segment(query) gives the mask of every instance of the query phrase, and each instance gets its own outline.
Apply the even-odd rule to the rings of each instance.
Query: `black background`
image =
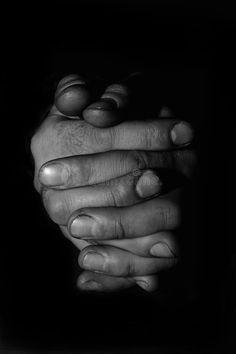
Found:
[[[235,251],[232,227],[233,213],[230,207],[232,182],[229,177],[229,170],[232,165],[232,148],[230,143],[235,113],[233,109],[235,62],[235,17],[232,5],[225,2],[214,3],[191,1],[57,1],[16,4],[9,4],[2,12],[2,66],[4,109],[2,120],[2,176],[1,275],[0,348],[43,351],[47,349],[64,350],[75,349],[88,350],[105,349],[109,352],[122,350],[169,353],[200,352],[225,353],[233,351],[235,323]],[[93,76],[104,77],[111,82],[135,70],[145,70],[151,82],[145,90],[146,97],[153,105],[162,103],[170,105],[178,116],[190,121],[196,126],[199,158],[199,168],[186,204],[186,224],[182,236],[183,260],[179,267],[162,278],[162,289],[150,295],[136,288],[118,294],[95,295],[78,293],[75,287],[75,281],[79,273],[77,262],[77,251],[63,237],[47,216],[32,185],[33,169],[29,146],[30,138],[37,126],[43,111],[51,99],[56,80],[66,73],[77,72]]]

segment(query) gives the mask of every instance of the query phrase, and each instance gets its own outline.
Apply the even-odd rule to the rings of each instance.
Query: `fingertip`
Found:
[[[94,126],[100,128],[104,128],[113,126],[117,124],[121,121],[121,116],[113,103],[107,102],[98,102],[94,104],[93,104],[86,108],[83,112],[83,117],[85,121]]]
[[[91,98],[91,96],[87,86],[83,85],[75,84],[77,85],[70,86],[61,91],[60,93],[55,96],[55,104],[57,108],[61,113],[66,115],[69,116],[75,116],[81,113],[81,112],[88,104]]]
[[[103,291],[103,285],[100,283],[94,280],[90,280],[83,282],[80,280],[78,280],[76,285],[79,290],[86,291]]]
[[[194,131],[190,123],[183,121],[179,122],[177,122],[172,128],[170,134],[171,140],[174,145],[187,145],[191,143],[193,139],[194,135]]]
[[[64,165],[60,163],[56,162],[50,162],[52,163],[47,163],[42,166],[39,171],[38,176],[39,182],[43,185],[47,187],[58,187],[64,185],[68,179],[69,175],[69,171],[67,167]]]
[[[152,246],[150,250],[150,254],[155,257],[162,258],[171,258],[176,257],[176,256],[171,248],[166,242],[160,241],[158,242]]]
[[[103,285],[96,278],[96,274],[94,274],[88,271],[83,271],[77,279],[76,284],[76,286],[79,290],[84,291],[102,291],[103,289]]]
[[[92,125],[96,127],[110,127],[115,125],[119,123],[120,121],[125,119],[125,111],[128,105],[129,99],[129,91],[127,87],[121,84],[114,84],[107,87],[105,91],[97,102],[93,103],[86,108],[83,113],[83,117],[85,121]]]
[[[153,170],[146,170],[140,177],[136,185],[136,191],[141,198],[147,198],[160,193],[160,192],[162,188],[162,183],[160,179]]]
[[[77,280],[76,285],[79,290],[84,291],[106,292],[111,292],[120,291],[131,287],[135,285],[135,279],[131,278],[114,277],[106,275],[88,271],[84,271],[79,277]]]
[[[149,276],[140,276],[134,277],[136,284],[140,287],[147,292],[151,292],[156,291],[159,285],[158,278],[156,275],[151,275]]]

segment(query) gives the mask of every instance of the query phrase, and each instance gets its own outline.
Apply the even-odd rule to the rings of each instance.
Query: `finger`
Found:
[[[83,116],[86,121],[94,126],[99,127],[106,127],[113,126],[124,120],[131,119],[135,116],[138,120],[138,111],[141,118],[141,106],[144,105],[147,112],[147,107],[144,103],[144,95],[141,94],[146,87],[144,82],[143,77],[140,73],[133,73],[121,81],[112,85],[108,86],[98,101],[93,103],[86,108],[83,113]],[[139,109],[137,111],[137,101]]]
[[[118,207],[132,205],[137,203],[144,199],[161,193],[162,183],[155,172],[151,170],[145,170],[143,171],[139,171],[108,181],[104,183],[85,187],[76,188],[65,190],[44,189],[42,193],[42,198],[46,209],[51,219],[56,223],[60,225],[66,225],[72,213],[79,209],[87,207]]]
[[[55,94],[54,100],[56,108],[64,115],[74,117],[78,116],[86,106],[90,103],[91,99],[91,95],[90,91],[88,87],[88,82],[82,77],[78,75],[68,75],[61,80],[58,85]]]
[[[135,284],[135,280],[131,278],[127,278],[119,277],[121,278],[116,277],[116,278],[111,276],[88,271],[84,271],[79,277],[77,281],[77,287],[81,290],[85,291],[108,292],[117,291],[129,288],[134,286]]]
[[[129,238],[125,239],[101,240],[95,242],[100,245],[109,245],[115,247],[117,247],[135,254],[144,257],[148,257],[153,256],[163,258],[175,256],[179,256],[179,249],[176,236],[173,232],[167,231],[164,231],[142,237]]]
[[[50,137],[56,140],[60,133],[60,139],[63,139],[63,149],[58,157],[71,155],[90,154],[114,150],[139,150],[156,151],[171,150],[189,145],[192,141],[193,137],[193,130],[189,123],[176,120],[177,119],[163,119],[145,120],[145,115],[142,121],[125,121],[113,127],[107,128],[97,128],[92,126],[81,120],[70,119],[61,121],[63,120],[56,115],[50,115],[47,120],[50,130]]]
[[[88,246],[80,253],[79,258],[79,264],[81,268],[87,270],[95,272],[103,273],[111,276],[124,277],[131,277],[143,275],[149,275],[157,273],[161,271],[166,270],[174,266],[178,262],[176,257],[163,258],[151,257],[141,257],[131,253],[115,247],[102,245],[104,246]]]
[[[92,244],[92,243],[85,240],[79,239],[77,239],[71,236],[66,226],[60,226],[60,229],[65,237],[79,250],[81,251],[85,248]]]
[[[168,232],[160,232],[160,233],[139,238],[120,240],[113,240],[99,241],[99,244],[103,245],[108,245],[120,248],[141,256],[145,256],[166,257],[168,254],[168,249],[166,249],[166,244],[173,254],[178,255],[179,251],[174,235]],[[121,283],[114,282],[114,277],[110,281],[108,277],[104,285],[102,280],[105,274],[101,274],[102,278],[101,282],[94,279],[99,285],[91,283],[89,284],[80,284],[80,279],[78,285],[81,290],[110,291],[120,290],[132,284],[129,282],[121,280]],[[154,291],[158,286],[158,277],[155,275],[147,275],[145,276],[140,276],[134,277],[128,280],[135,280],[137,285],[147,291]],[[66,227],[62,226],[60,228],[65,237],[73,243],[75,247],[81,251],[92,244],[82,239],[76,239],[70,235]],[[91,275],[95,275],[99,277],[100,273],[88,272]],[[85,282],[89,279],[84,279],[81,283]]]
[[[91,240],[118,239],[140,237],[144,236],[165,230],[173,230],[179,226],[181,218],[180,211],[180,207],[176,200],[180,191],[174,191],[163,197],[158,197],[129,207],[117,208],[112,207],[108,208],[86,208],[76,211],[71,217],[68,223],[68,229],[71,235],[82,239]]]
[[[179,256],[179,248],[176,235],[172,232],[166,231],[160,232],[142,237],[136,237],[131,239],[109,240],[97,240],[94,243],[93,240],[85,240],[72,237],[65,226],[61,226],[60,228],[65,237],[72,242],[75,247],[81,251],[85,248],[91,245],[104,245],[116,247],[127,251],[140,256],[144,257],[148,257],[152,256],[162,258],[167,258],[171,256]]]
[[[105,91],[101,97],[98,101],[91,104],[83,111],[83,117],[85,121],[92,125],[96,127],[107,127],[112,126],[118,124],[121,120],[125,120],[127,107],[129,102],[129,91],[127,85],[123,84],[114,84],[107,87]]]
[[[132,172],[137,170],[150,169],[166,169],[176,171],[182,174],[183,176],[188,177],[192,174],[196,161],[194,152],[190,150],[177,150],[170,152],[155,152],[133,151],[112,151],[101,154],[74,156],[55,160],[47,162],[40,168],[39,175],[39,180],[42,185],[46,187],[60,189],[72,188],[105,182],[109,180]]]
[[[69,156],[99,153],[114,150],[135,150],[158,151],[163,149],[166,145],[163,141],[173,134],[167,130],[172,127],[165,126],[169,120],[163,119],[150,122],[141,121],[137,122],[124,122],[111,128],[97,128],[93,127],[81,119],[67,119],[57,114],[50,114],[41,126],[37,133],[34,136],[31,142],[31,150],[36,162],[36,172],[46,162],[52,160]],[[186,136],[188,129],[183,131],[179,130],[177,124],[177,130],[173,127],[174,132],[178,135],[175,140],[179,143],[182,138],[186,140]],[[172,144],[172,149],[184,146],[180,144]],[[191,132],[189,137],[191,141]]]
[[[134,73],[119,83],[108,86],[98,101],[92,103],[84,109],[83,114],[84,120],[96,127],[109,127],[117,124],[122,120],[131,119],[132,110],[137,117],[137,113],[140,112],[144,97],[140,94],[146,86],[140,73]],[[53,107],[52,113],[61,113],[69,117],[77,117],[81,112],[83,107],[87,105],[91,99],[91,86],[89,91],[87,81],[83,77],[74,74],[64,77],[59,83],[55,95],[55,110]],[[169,117],[172,115],[166,114],[170,111],[164,107],[160,112],[159,117]],[[139,111],[136,110],[136,106],[132,109],[134,98],[138,98],[139,106]],[[131,112],[127,115],[129,106],[131,108]]]
[[[137,286],[138,286],[144,290],[148,292],[152,292],[156,290],[158,290],[157,289],[159,285],[159,280],[157,275],[147,275],[143,276],[136,276],[132,278],[135,280]]]
[[[158,277],[154,275],[148,276],[142,276],[131,278],[118,277],[114,277],[103,274],[88,271],[84,271],[79,277],[77,281],[77,286],[80,290],[84,291],[107,292],[111,292],[118,291],[132,287],[135,285],[137,285],[146,291],[150,292],[156,290],[158,283]]]

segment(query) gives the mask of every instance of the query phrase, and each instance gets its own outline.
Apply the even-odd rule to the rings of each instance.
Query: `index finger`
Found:
[[[56,143],[58,141],[63,148],[58,156],[52,156],[50,160],[60,157],[75,155],[100,153],[112,150],[136,150],[159,151],[170,150],[182,147],[191,143],[193,139],[194,133],[193,129],[189,123],[175,119],[162,119],[126,121],[112,127],[106,128],[98,128],[94,127],[82,120],[70,119],[62,119],[56,115],[49,116],[46,123],[50,126],[49,133],[50,140],[53,136]]]
[[[39,172],[39,180],[41,184],[49,188],[64,189],[90,185],[105,182],[109,180],[132,172],[136,174],[136,171],[150,168],[157,169],[170,169],[178,172],[187,177],[192,174],[195,163],[195,155],[193,151],[185,149],[169,152],[162,152],[130,151],[111,151],[101,154],[75,156],[54,160],[47,163],[42,166]]]

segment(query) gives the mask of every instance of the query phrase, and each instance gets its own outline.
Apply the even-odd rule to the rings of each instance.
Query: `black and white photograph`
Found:
[[[0,353],[7,354],[76,354],[142,354],[236,354],[236,251],[233,198],[233,149],[235,118],[236,12],[232,2],[222,1],[152,0],[57,0],[59,1],[4,2],[1,6],[1,57],[3,110],[1,124],[2,192],[0,258]]]

